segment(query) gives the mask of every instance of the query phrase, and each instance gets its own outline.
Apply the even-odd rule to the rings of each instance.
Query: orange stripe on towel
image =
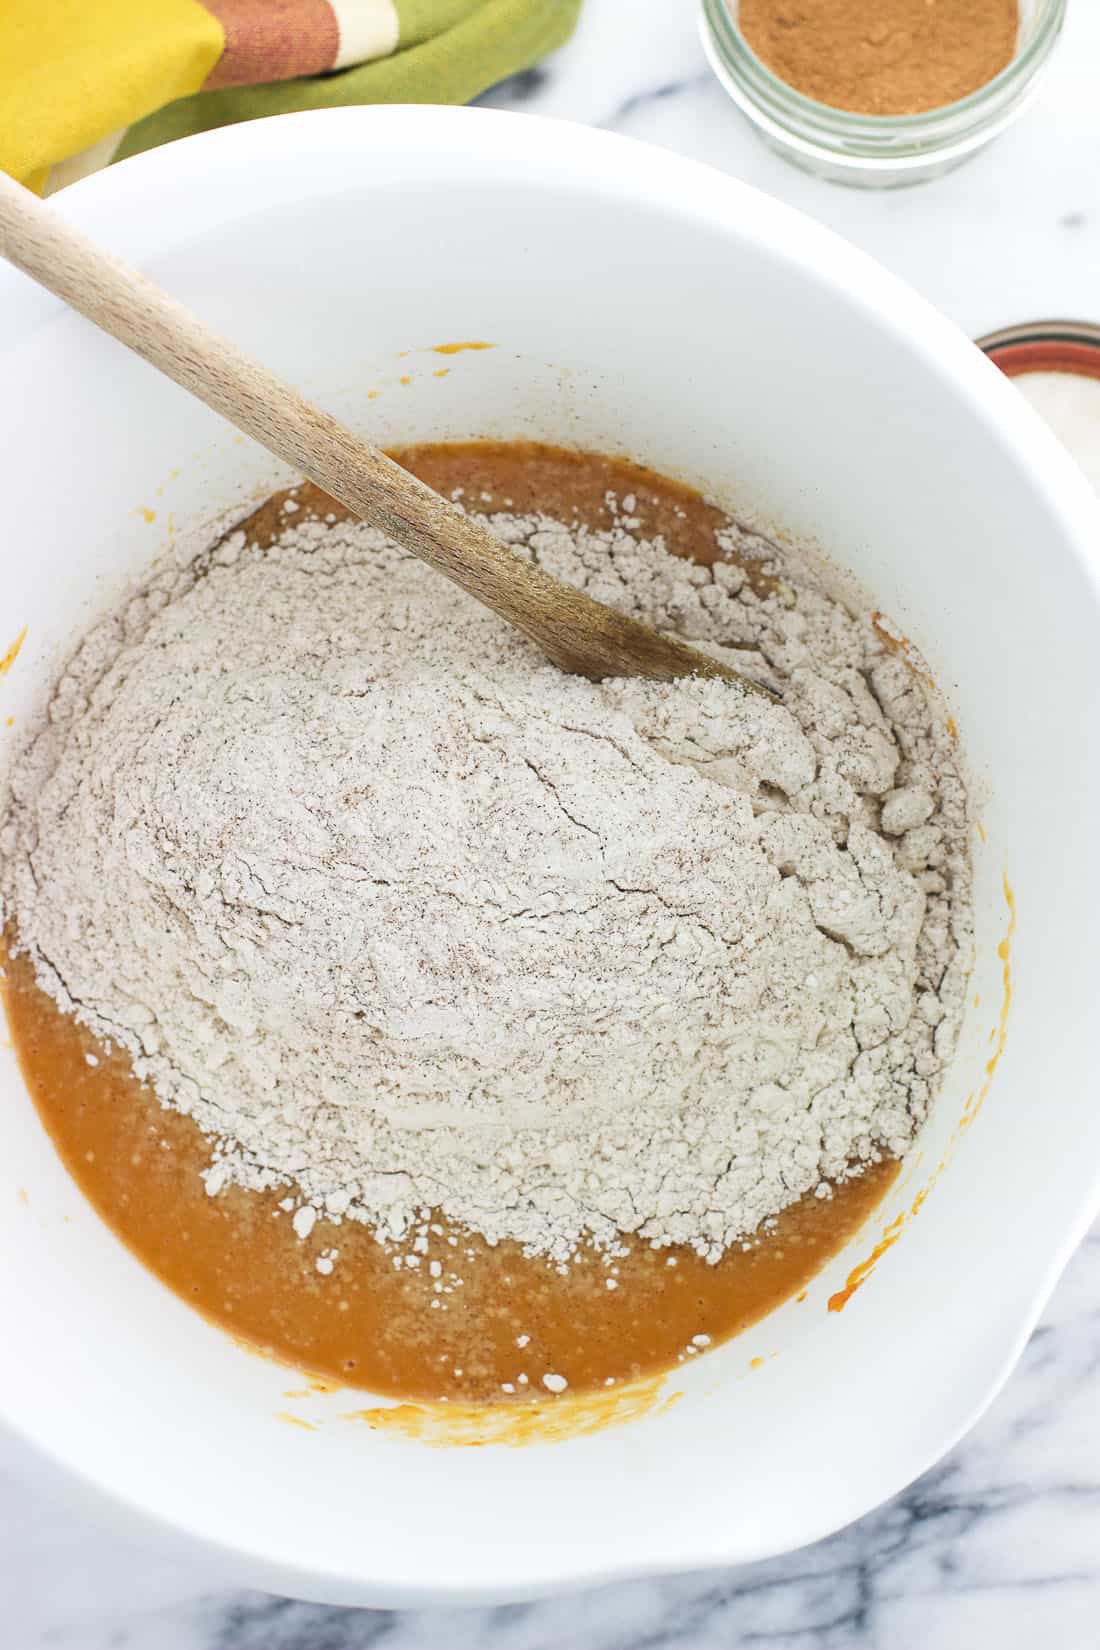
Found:
[[[218,19],[225,33],[225,50],[206,80],[204,90],[265,83],[325,72],[333,68],[337,58],[340,40],[336,17],[328,0],[203,0],[203,4]]]

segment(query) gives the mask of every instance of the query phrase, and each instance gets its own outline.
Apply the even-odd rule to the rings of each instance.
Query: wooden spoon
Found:
[[[233,423],[368,522],[431,565],[526,634],[560,669],[592,678],[637,676],[665,680],[694,674],[737,681],[743,688],[773,696],[770,691],[691,647],[616,612],[520,558],[484,528],[199,321],[149,280],[90,241],[29,191],[0,172],[0,252],[10,262]]]

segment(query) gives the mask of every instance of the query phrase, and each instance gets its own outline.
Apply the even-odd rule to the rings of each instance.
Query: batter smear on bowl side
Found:
[[[517,443],[410,449],[402,461],[487,520],[511,546],[606,602],[711,649],[783,694],[778,704],[720,681],[590,683],[552,668],[524,638],[403,551],[307,487],[278,498],[188,566],[163,572],[79,645],[13,775],[0,838],[10,1018],[32,1092],[71,1170],[112,1225],[159,1274],[216,1319],[287,1360],[385,1393],[512,1400],[616,1382],[697,1356],[799,1289],[874,1207],[925,1114],[956,1043],[971,952],[967,804],[951,725],[934,692],[871,614],[849,612],[811,562],[747,531],[682,487],[619,461]]]

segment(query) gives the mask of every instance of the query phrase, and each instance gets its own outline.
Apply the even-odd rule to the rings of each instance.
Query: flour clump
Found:
[[[622,523],[599,533],[536,516],[493,516],[489,524],[518,551],[619,609],[728,655],[741,668],[783,689],[780,704],[717,681],[592,683],[560,674],[521,636],[369,527],[305,519],[299,511],[267,550],[234,533],[185,568],[164,573],[86,638],[54,690],[47,720],[16,769],[0,835],[4,913],[50,994],[99,1034],[122,1044],[163,1102],[190,1114],[212,1142],[207,1187],[288,1188],[303,1236],[317,1216],[363,1220],[384,1239],[402,1239],[425,1210],[562,1261],[582,1242],[613,1246],[624,1232],[716,1257],[791,1202],[909,1144],[954,1048],[971,954],[966,794],[943,708],[879,625],[831,597],[814,571],[730,524],[713,568],[686,563]]]

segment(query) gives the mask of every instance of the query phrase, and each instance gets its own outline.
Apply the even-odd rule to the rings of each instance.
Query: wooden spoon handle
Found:
[[[156,285],[83,236],[43,202],[7,177],[0,176],[0,249],[9,261],[353,510],[359,516],[423,556],[491,606],[511,610],[518,559],[399,466],[208,327]]]
[[[735,674],[685,645],[657,635],[526,563],[485,529],[215,332],[138,272],[93,243],[29,191],[0,172],[0,254],[351,509],[358,516],[408,548],[532,638],[560,668],[598,679],[607,675],[647,675],[662,679],[694,673],[729,676]]]

